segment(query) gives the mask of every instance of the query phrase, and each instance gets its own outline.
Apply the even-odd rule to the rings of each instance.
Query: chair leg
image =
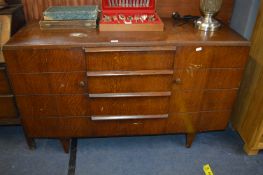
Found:
[[[72,139],[68,138],[61,138],[59,139],[63,147],[65,153],[69,153],[70,145],[70,140]]]
[[[186,136],[186,147],[189,148],[191,147],[194,140],[196,136],[196,133],[187,133]]]

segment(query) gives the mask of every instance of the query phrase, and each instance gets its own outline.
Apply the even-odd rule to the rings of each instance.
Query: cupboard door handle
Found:
[[[181,85],[182,81],[180,78],[176,78],[174,81],[174,83],[179,85],[180,83]]]
[[[79,84],[80,87],[85,87],[86,85],[85,81],[80,81]]]

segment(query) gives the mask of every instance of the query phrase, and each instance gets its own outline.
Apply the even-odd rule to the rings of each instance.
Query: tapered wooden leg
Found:
[[[28,146],[30,150],[35,150],[36,149],[36,145],[35,140],[34,138],[30,138],[26,136],[24,137],[26,137],[26,141]]]
[[[60,141],[63,147],[65,153],[69,153],[70,145],[70,140],[72,139],[68,138],[60,138]]]
[[[249,148],[247,144],[245,144],[243,149],[244,149],[245,152],[250,156],[257,155],[259,151],[259,149],[255,149]]]
[[[187,133],[186,136],[186,147],[189,148],[191,147],[194,140],[196,136],[196,133]]]

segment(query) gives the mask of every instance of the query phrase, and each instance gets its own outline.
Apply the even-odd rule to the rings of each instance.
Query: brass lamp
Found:
[[[222,0],[200,0],[200,8],[204,16],[200,17],[199,19],[195,21],[195,27],[199,29],[199,30],[208,31],[217,31],[220,27],[221,26],[220,22],[219,22],[212,17],[217,14],[220,9],[222,4]]]

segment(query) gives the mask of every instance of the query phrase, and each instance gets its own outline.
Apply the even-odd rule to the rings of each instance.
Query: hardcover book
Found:
[[[50,7],[45,11],[43,13],[44,20],[95,20],[95,21],[97,20],[98,10],[98,6],[94,5],[95,6],[54,6]]]

